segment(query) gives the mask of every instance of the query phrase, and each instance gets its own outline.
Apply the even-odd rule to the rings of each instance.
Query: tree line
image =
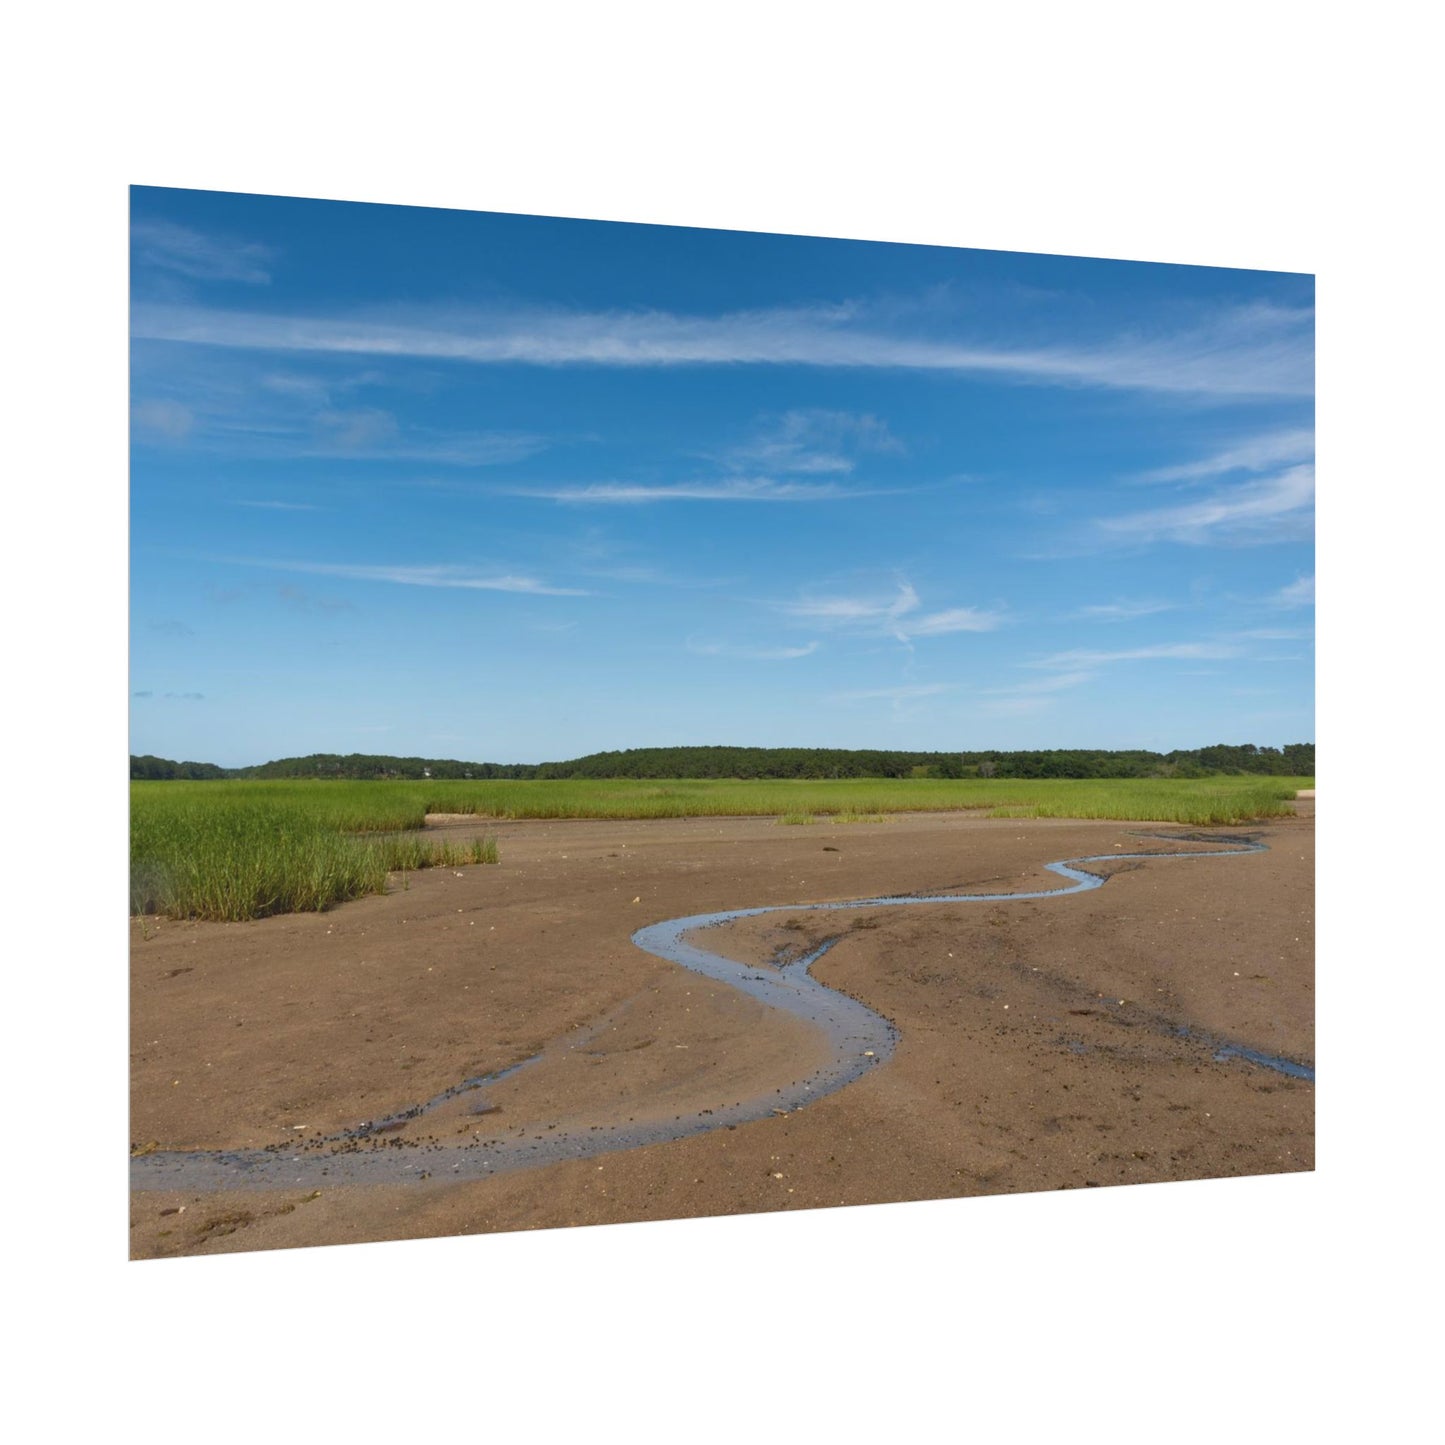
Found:
[[[1193,778],[1240,773],[1285,776],[1315,776],[1315,748],[1313,742],[1292,744],[1280,748],[1227,744],[1161,753],[1144,750],[1066,750],[957,752],[701,746],[632,749],[594,753],[571,761],[536,764],[504,764],[375,755],[314,754],[235,769],[197,762],[176,762],[151,756],[131,756],[131,779],[291,778],[352,779],[687,779],[974,778]]]
[[[236,776],[235,770],[224,769],[212,764],[187,761],[178,762],[149,755],[130,755],[130,776],[132,780],[165,779],[216,779]]]

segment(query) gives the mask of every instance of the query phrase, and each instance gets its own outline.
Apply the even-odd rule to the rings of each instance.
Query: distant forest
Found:
[[[1311,742],[1276,748],[1225,744],[1164,754],[1143,750],[1085,750],[945,752],[786,748],[702,747],[646,748],[596,753],[572,761],[537,764],[502,764],[355,754],[315,754],[229,770],[212,764],[131,755],[131,780],[272,778],[405,779],[811,779],[850,778],[1191,778],[1242,773],[1287,776],[1314,776],[1316,746]]]

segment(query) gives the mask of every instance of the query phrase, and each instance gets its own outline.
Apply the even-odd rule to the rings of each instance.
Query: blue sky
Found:
[[[536,762],[626,746],[709,743],[902,748],[1169,747],[1313,740],[1313,279],[1299,275],[146,188],[132,190],[131,751],[236,765],[321,750]]]

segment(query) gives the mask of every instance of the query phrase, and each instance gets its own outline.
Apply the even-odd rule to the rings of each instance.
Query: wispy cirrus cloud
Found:
[[[1057,675],[1034,684],[1022,683],[1005,690],[1013,692],[1045,692],[1073,686],[1090,678],[1096,671],[1116,664],[1146,661],[1174,662],[1243,660],[1261,662],[1280,659],[1258,647],[1261,642],[1306,640],[1313,636],[1310,628],[1255,627],[1226,631],[1207,639],[1151,644],[1132,648],[1104,649],[1076,648],[1039,657],[1020,663],[1023,667],[1052,672]],[[1170,669],[1174,675],[1210,675],[1185,669]]]
[[[1257,305],[1221,311],[1189,329],[1150,335],[1135,332],[1073,345],[1018,346],[986,339],[964,340],[898,330],[897,316],[871,315],[863,305],[759,310],[708,316],[649,311],[582,312],[538,309],[459,316],[454,310],[340,317],[267,314],[172,304],[138,304],[132,312],[132,335],[146,339],[268,351],[409,357],[480,364],[573,365],[645,367],[748,364],[897,369],[986,374],[1023,382],[1223,396],[1310,395],[1313,382],[1312,309]]]
[[[838,692],[829,695],[829,702],[844,703],[878,700],[884,700],[896,703],[923,699],[955,690],[955,684],[916,684],[872,689],[853,690]]]
[[[429,588],[445,588],[554,596],[587,596],[593,594],[581,589],[561,587],[524,575],[482,572],[465,566],[447,564],[395,565],[332,563],[292,560],[227,557],[214,559],[228,564],[370,582]]]
[[[1146,510],[1098,520],[1093,524],[1096,537],[1121,545],[1171,542],[1195,545],[1214,544],[1241,545],[1307,539],[1312,535],[1315,482],[1313,465],[1299,465],[1269,476],[1216,491],[1206,498],[1180,505]]]
[[[314,504],[290,502],[274,500],[248,499],[238,499],[231,502],[232,506],[250,509],[292,512],[313,512],[320,509]]]
[[[519,461],[545,450],[550,443],[535,434],[503,431],[455,432],[399,424],[394,415],[379,409],[367,409],[364,413],[327,411],[314,418],[313,441],[294,447],[295,455],[351,459],[420,461],[467,467],[493,466]]]
[[[1312,576],[1299,578],[1294,582],[1283,587],[1269,599],[1271,605],[1284,609],[1291,609],[1309,607],[1315,605],[1315,578]]]
[[[749,440],[720,455],[719,459],[730,467],[798,474],[847,474],[855,470],[857,454],[902,453],[905,449],[883,421],[872,415],[814,408],[793,409],[763,423]]]
[[[1218,477],[1237,471],[1259,472],[1287,464],[1313,462],[1315,439],[1313,428],[1289,428],[1250,438],[1192,462],[1155,469],[1141,474],[1136,480],[1147,482],[1191,482]]]
[[[1115,663],[1144,660],[1216,660],[1238,657],[1242,651],[1237,644],[1226,641],[1201,641],[1194,642],[1157,644],[1128,649],[1106,650],[1074,649],[1049,655],[1024,664],[1031,667],[1062,670],[1070,674]]]
[[[320,597],[289,584],[280,584],[276,590],[277,595],[286,606],[299,611],[314,613],[325,613],[348,612],[356,610],[354,604],[347,600],[328,597]]]
[[[1073,617],[1102,622],[1128,621],[1177,609],[1181,604],[1155,601],[1119,601],[1112,603],[1081,606],[1073,613]]]
[[[776,610],[787,616],[825,627],[849,629],[893,637],[905,643],[915,638],[970,632],[990,632],[1003,623],[1004,613],[979,608],[959,607],[921,613],[921,598],[911,583],[899,582],[893,595],[868,594],[817,596],[774,604]]]
[[[520,461],[547,448],[549,440],[514,428],[432,426],[415,422],[393,410],[396,387],[389,388],[386,405],[375,405],[374,392],[388,383],[377,371],[318,364],[312,368],[268,369],[257,375],[253,359],[222,352],[186,353],[181,359],[167,349],[141,346],[133,359],[133,425],[136,442],[248,458],[422,461],[462,467],[487,466]],[[457,418],[477,415],[470,407]]]
[[[780,481],[766,477],[732,478],[659,484],[611,483],[496,488],[503,493],[580,506],[636,506],[657,503],[699,501],[796,503],[847,500],[879,495],[873,491],[839,484]]]
[[[272,247],[207,233],[159,219],[136,221],[131,228],[132,247],[137,263],[175,273],[190,279],[240,282],[251,285],[267,285],[271,279],[270,264],[278,254]]]
[[[261,390],[321,407],[331,406],[336,395],[345,395],[362,388],[378,386],[384,382],[384,375],[378,371],[369,370],[338,375],[314,375],[296,371],[273,371],[262,374],[256,382]]]
[[[131,408],[132,427],[142,440],[147,435],[171,442],[182,441],[190,435],[196,424],[196,417],[192,409],[177,401],[167,398],[152,398],[138,402]]]
[[[1246,640],[1289,641],[1305,640],[1314,637],[1313,629],[1304,627],[1295,628],[1291,627],[1261,627],[1241,630],[1231,635]]]
[[[985,689],[985,694],[991,696],[1009,696],[1020,695],[1035,696],[1056,693],[1074,688],[1092,680],[1097,674],[1091,670],[1077,670],[1059,674],[1055,676],[1023,682],[1000,688]]]
[[[777,610],[789,616],[815,621],[824,625],[873,625],[892,624],[920,605],[918,594],[911,584],[899,583],[893,596],[873,594],[846,596],[838,595],[813,597],[777,604]]]
[[[165,398],[145,398],[131,412],[138,431],[137,440],[158,439],[167,444],[185,442],[196,450],[250,458],[308,458],[356,461],[416,461],[463,467],[491,466],[521,461],[546,449],[549,441],[531,433],[504,431],[455,431],[403,424],[392,411],[378,407],[323,407],[300,414],[261,408],[222,410]]]
[[[948,609],[906,618],[897,629],[898,633],[908,638],[991,631],[998,627],[1004,618],[1002,614],[981,609],[964,607]]]
[[[773,661],[797,660],[811,655],[817,651],[820,644],[816,641],[794,647],[749,646],[715,642],[699,642],[689,639],[686,645],[688,651],[701,656],[712,656],[740,660]]]

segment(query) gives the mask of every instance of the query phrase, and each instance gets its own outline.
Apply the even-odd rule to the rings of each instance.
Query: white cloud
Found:
[[[276,593],[287,606],[299,611],[318,613],[332,613],[344,611],[355,611],[354,604],[346,600],[328,597],[318,597],[300,588],[287,583],[277,584]]]
[[[663,484],[601,483],[560,486],[519,487],[506,489],[510,494],[576,505],[641,505],[660,502],[693,501],[808,502],[858,498],[877,494],[872,492],[830,483],[781,482],[768,478],[728,478],[719,480]]]
[[[855,466],[854,452],[901,453],[905,448],[890,432],[885,422],[872,415],[820,409],[794,409],[766,423],[750,441],[731,450],[721,459],[730,465],[801,474],[851,473]]]
[[[442,564],[413,566],[338,564],[243,558],[225,558],[220,560],[233,564],[276,570],[421,587],[495,591],[556,596],[585,596],[590,594],[581,590],[554,586],[526,576],[480,573],[464,567]]]
[[[1074,616],[1104,622],[1132,620],[1176,609],[1180,605],[1175,603],[1140,601],[1090,605],[1079,608]]]
[[[1277,607],[1288,609],[1300,608],[1313,606],[1315,602],[1315,579],[1313,575],[1307,577],[1302,577],[1280,589],[1270,600]]]
[[[829,702],[849,702],[875,700],[899,702],[919,699],[936,695],[953,690],[953,684],[925,684],[841,692],[830,695]]]
[[[273,248],[202,233],[186,227],[160,220],[143,220],[135,223],[130,231],[137,262],[200,280],[234,281],[254,285],[268,284],[271,279],[268,264],[276,255]]]
[[[520,461],[548,448],[548,439],[526,432],[495,430],[458,430],[411,424],[381,406],[356,404],[353,393],[382,381],[375,372],[355,371],[341,376],[303,375],[296,371],[270,371],[255,377],[246,358],[207,353],[162,357],[142,349],[137,365],[135,418],[138,441],[185,441],[193,450],[243,457],[306,457],[429,462],[461,467],[488,466]]]
[[[334,380],[315,376],[307,376],[289,372],[267,373],[259,378],[258,385],[264,390],[319,406],[330,405],[332,394],[339,386]]]
[[[320,509],[313,504],[266,500],[237,499],[231,505],[245,508],[266,510],[287,511],[315,511]]]
[[[1148,337],[1125,335],[1103,343],[1031,348],[903,334],[869,324],[861,308],[784,309],[689,317],[654,311],[590,313],[546,311],[477,314],[465,319],[452,312],[430,312],[399,321],[388,316],[320,317],[274,315],[174,305],[140,304],[132,312],[132,334],[141,338],[290,352],[403,356],[488,364],[647,366],[758,364],[897,369],[990,374],[1021,381],[1216,395],[1311,395],[1313,387],[1312,310],[1254,306],[1227,311],[1191,331]]]
[[[495,432],[453,433],[427,429],[402,429],[391,439],[382,431],[368,439],[363,432],[352,432],[344,442],[333,436],[326,437],[322,445],[310,450],[297,451],[297,455],[338,455],[356,459],[387,459],[423,461],[463,467],[500,465],[521,460],[546,450],[549,444],[544,438],[528,434]]]
[[[397,420],[391,412],[378,408],[358,408],[347,410],[328,408],[314,414],[313,423],[325,447],[342,452],[361,452],[382,450],[395,454],[394,444],[399,432]]]
[[[427,461],[455,467],[493,467],[531,457],[549,446],[545,439],[520,432],[452,432],[420,426],[401,426],[392,412],[377,407],[329,408],[307,415],[284,416],[265,410],[227,412],[218,408],[198,414],[176,402],[155,402],[138,405],[134,414],[147,431],[175,440],[186,439],[201,452],[223,451],[234,457],[328,457],[356,461]]]
[[[912,584],[900,582],[893,597],[872,594],[808,598],[775,605],[785,615],[814,622],[821,626],[851,628],[874,634],[891,636],[906,644],[913,638],[967,632],[993,631],[1003,620],[1003,614],[976,608],[960,607],[915,616],[922,602]]]
[[[987,694],[991,696],[1037,695],[1053,693],[1073,688],[1091,680],[1096,675],[1093,671],[1081,670],[1060,674],[1056,676],[1017,684],[1005,688],[987,689]]]
[[[1233,471],[1263,471],[1282,464],[1312,462],[1314,457],[1314,429],[1302,428],[1281,430],[1247,440],[1201,460],[1190,463],[1156,469],[1142,474],[1137,480],[1154,482],[1171,481],[1190,481],[1224,475]]]
[[[1095,528],[1100,535],[1122,543],[1178,542],[1189,544],[1226,543],[1242,544],[1286,540],[1306,540],[1313,532],[1314,468],[1309,465],[1300,465],[1261,479],[1218,490],[1209,497],[1183,505],[1154,509],[1096,521]]]
[[[418,427],[402,428],[393,412],[374,407],[326,408],[310,417],[310,438],[303,443],[299,435],[293,445],[295,455],[334,455],[357,459],[421,460],[461,465],[493,465],[520,460],[546,448],[543,439],[528,434],[497,432],[451,432]]]
[[[195,424],[195,417],[191,409],[173,400],[165,399],[149,399],[137,403],[132,410],[133,422],[138,429],[172,440],[181,440],[190,434]]]
[[[755,647],[741,646],[724,643],[700,643],[689,640],[687,646],[689,651],[702,656],[715,656],[740,660],[773,661],[795,660],[814,654],[820,645],[815,641],[798,647]]]
[[[1050,655],[1027,664],[1032,667],[1063,669],[1072,671],[1092,668],[1118,662],[1143,660],[1198,659],[1216,660],[1237,657],[1241,651],[1237,645],[1225,642],[1194,642],[1153,645],[1112,651],[1076,649]]]
[[[790,616],[817,621],[821,623],[847,625],[893,623],[919,606],[919,596],[909,583],[899,583],[894,597],[880,597],[876,595],[819,597],[779,604],[779,610]]]
[[[908,638],[940,635],[963,632],[984,632],[996,629],[1002,620],[1002,614],[990,612],[975,608],[953,608],[907,620],[898,630]]]

